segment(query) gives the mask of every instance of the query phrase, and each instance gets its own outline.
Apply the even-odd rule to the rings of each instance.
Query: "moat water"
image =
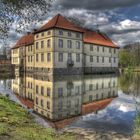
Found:
[[[51,127],[57,130],[67,129],[71,128],[88,129],[99,132],[115,132],[120,134],[129,135],[133,135],[136,126],[135,121],[138,116],[138,113],[140,109],[140,74],[136,73],[129,74],[124,74],[120,76],[114,75],[98,75],[76,76],[56,76],[36,75],[28,74],[21,76],[17,76],[13,79],[7,78],[2,80],[0,76],[0,93],[9,96],[10,99],[20,104],[26,108],[34,115],[37,122],[46,127]]]

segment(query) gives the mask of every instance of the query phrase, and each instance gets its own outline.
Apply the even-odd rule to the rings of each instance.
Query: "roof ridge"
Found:
[[[54,25],[54,27],[57,25],[59,17],[60,17],[60,14],[58,14],[56,21]]]

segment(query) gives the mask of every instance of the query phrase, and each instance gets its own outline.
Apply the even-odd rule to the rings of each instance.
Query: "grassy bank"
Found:
[[[136,117],[135,124],[135,132],[134,139],[136,140],[140,140],[140,114]]]
[[[140,67],[132,68],[134,67],[129,67],[127,68],[123,68],[125,72],[140,72]]]
[[[0,140],[75,140],[76,138],[76,136],[64,135],[59,135],[54,132],[51,128],[44,128],[35,123],[33,117],[30,115],[29,115],[27,111],[20,106],[4,97],[0,96]]]

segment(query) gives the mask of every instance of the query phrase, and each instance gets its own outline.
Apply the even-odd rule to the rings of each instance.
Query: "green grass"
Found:
[[[44,128],[36,123],[34,120],[33,116],[32,116],[23,108],[17,104],[13,102],[8,100],[7,98],[0,96],[0,140],[7,140],[5,139],[12,140],[75,140],[76,138],[76,136],[69,135],[67,134],[59,135],[55,133],[53,129],[49,128]]]
[[[136,140],[140,140],[140,114],[139,112],[135,120],[135,126],[133,139]]]

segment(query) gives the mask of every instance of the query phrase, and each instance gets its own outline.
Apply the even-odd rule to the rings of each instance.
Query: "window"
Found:
[[[102,99],[104,99],[104,93],[102,93],[101,96]]]
[[[36,103],[38,106],[38,98],[36,96]]]
[[[102,63],[104,63],[104,57],[102,57]]]
[[[90,84],[89,86],[89,90],[92,91],[93,89],[93,84]]]
[[[80,33],[76,33],[76,38],[80,38]]]
[[[71,32],[68,32],[68,36],[71,37]]]
[[[28,46],[28,51],[30,51],[30,46]]]
[[[31,52],[32,50],[32,45],[31,47]]]
[[[41,100],[41,104],[42,108],[44,105],[44,103],[42,99]]]
[[[59,48],[63,48],[63,40],[61,39],[59,39]]]
[[[67,88],[67,96],[71,96],[72,92],[72,89],[71,88]]]
[[[41,41],[41,48],[44,48],[44,41]]]
[[[72,54],[70,53],[68,53],[68,60],[72,60]]]
[[[59,59],[58,57],[59,62],[63,62],[63,53],[59,53],[59,57],[58,55]]]
[[[93,51],[93,45],[90,45],[90,51]]]
[[[103,46],[102,51],[104,52],[105,51]]]
[[[47,97],[50,97],[51,89],[49,88],[47,88]]]
[[[75,107],[79,106],[79,100],[78,98],[75,102]]]
[[[50,48],[50,39],[48,39],[47,42],[47,47]]]
[[[71,40],[67,40],[67,42],[68,48],[72,48],[72,41]]]
[[[115,91],[113,89],[113,96],[115,96]]]
[[[31,56],[31,63],[33,59],[32,60],[33,56]]]
[[[41,87],[41,95],[44,95],[44,87]]]
[[[59,35],[63,35],[63,31],[61,30],[59,30]]]
[[[104,83],[102,83],[102,90],[104,87]]]
[[[51,54],[49,52],[47,55],[47,60],[48,62],[51,61]]]
[[[109,57],[109,63],[111,63],[111,57]]]
[[[89,101],[91,102],[93,99],[92,95],[89,96]]]
[[[110,89],[111,84],[109,81],[108,86]]]
[[[28,88],[30,88],[30,83],[28,81]]]
[[[49,31],[48,30],[47,35],[50,35],[51,33],[51,31]]]
[[[116,63],[116,58],[114,58],[114,63]]]
[[[37,34],[36,37],[37,38],[40,36]]]
[[[42,35],[41,36],[43,37],[44,36],[44,32],[40,34]]]
[[[96,90],[98,90],[98,83],[96,83]]]
[[[36,85],[36,94],[40,93],[38,92],[39,90],[38,89],[38,85]]]
[[[111,53],[111,48],[109,48],[109,53]]]
[[[97,64],[99,61],[99,56],[97,56]]]
[[[76,41],[76,48],[79,49],[80,49],[80,42],[78,41]]]
[[[71,105],[71,101],[69,100],[67,103],[67,107],[69,107],[70,109]]]
[[[96,94],[96,100],[98,100],[98,94]]]
[[[38,44],[40,43],[36,42],[36,50],[38,50]]]
[[[76,86],[75,89],[75,94],[79,94],[80,92],[80,86]]]
[[[111,91],[108,91],[108,97],[112,96],[111,95]]]
[[[44,54],[41,54],[41,62],[45,61],[44,60]]]
[[[50,103],[51,102],[47,101],[47,108],[50,109]]]
[[[93,56],[90,56],[90,62],[93,62]]]
[[[61,101],[59,101],[58,106],[59,110],[63,108],[63,102]]]
[[[99,52],[99,46],[97,46],[97,52]]]
[[[115,87],[115,81],[113,81],[113,87]]]
[[[28,56],[28,62],[30,62],[30,56]]]
[[[36,62],[38,62],[38,54],[36,54]]]
[[[114,49],[114,55],[116,53],[116,49]]]
[[[63,88],[58,88],[58,97],[62,97],[63,95]]]
[[[76,54],[76,62],[80,62],[80,54]]]

